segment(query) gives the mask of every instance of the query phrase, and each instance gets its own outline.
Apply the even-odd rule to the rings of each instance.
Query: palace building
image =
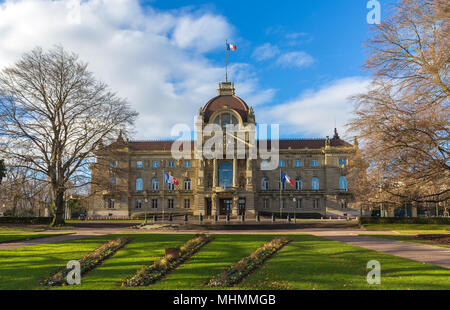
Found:
[[[127,141],[120,135],[113,144],[99,148],[97,161],[91,169],[93,181],[89,216],[109,216],[132,217],[143,214],[174,215],[186,214],[210,216],[227,214],[253,216],[257,214],[265,215],[276,214],[303,216],[333,216],[358,215],[359,211],[352,208],[352,195],[349,189],[346,176],[349,157],[354,153],[358,146],[355,137],[354,146],[342,140],[335,129],[333,137],[320,139],[278,139],[279,159],[278,167],[273,170],[263,170],[264,160],[252,157],[247,150],[243,156],[227,159],[226,156],[209,159],[197,150],[207,142],[203,135],[197,134],[196,141],[184,141],[184,146],[189,154],[188,158],[175,159],[171,150],[175,141]],[[197,133],[210,123],[224,127],[229,124],[250,128],[256,124],[255,112],[245,101],[235,95],[234,83],[223,82],[219,84],[218,95],[207,102],[199,111],[195,126]],[[178,179],[178,185],[164,183],[164,172]],[[238,137],[245,137],[244,143],[250,145],[255,133],[250,130]],[[280,171],[288,175],[294,183],[294,186],[280,181]],[[267,141],[268,149],[274,141]],[[229,143],[224,134],[224,145]],[[258,147],[261,141],[255,140]]]

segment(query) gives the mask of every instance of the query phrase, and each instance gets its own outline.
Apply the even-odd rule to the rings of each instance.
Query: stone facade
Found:
[[[346,168],[349,158],[357,149],[357,141],[352,145],[340,139],[336,129],[333,138],[279,140],[279,168],[272,170],[261,170],[262,158],[252,159],[248,149],[243,158],[235,156],[231,159],[208,159],[198,151],[207,141],[201,133],[209,123],[224,126],[228,124],[235,124],[247,128],[245,134],[232,137],[245,137],[243,143],[251,145],[254,132],[249,125],[256,125],[254,112],[243,100],[235,95],[234,86],[231,82],[219,83],[218,96],[212,99],[199,111],[196,123],[197,141],[184,141],[185,154],[188,158],[174,159],[171,150],[174,141],[125,141],[120,135],[115,143],[100,149],[97,162],[92,168],[93,183],[90,216],[117,216],[128,217],[134,214],[163,214],[224,215],[224,214],[253,216],[257,213],[264,214],[288,214],[299,216],[308,213],[315,213],[324,216],[334,216],[357,215],[360,211],[352,209],[352,196],[347,187]],[[280,191],[280,170],[287,174],[295,183],[295,188],[284,182],[285,188]],[[164,183],[164,172],[173,176],[180,182],[171,189],[169,183]],[[224,139],[225,145],[230,141]]]

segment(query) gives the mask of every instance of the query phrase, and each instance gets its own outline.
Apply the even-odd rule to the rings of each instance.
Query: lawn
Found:
[[[450,248],[450,245],[434,243],[427,240],[416,239],[414,235],[391,235],[371,234],[360,234],[364,236],[369,236],[378,238],[385,239],[400,241],[413,242],[427,245],[436,246],[447,248]]]
[[[0,243],[2,243],[20,241],[35,239],[39,238],[56,236],[59,235],[63,235],[68,234],[70,233],[47,233],[43,234],[35,233],[31,234],[25,233],[21,233],[19,234],[0,234]]]
[[[450,234],[450,225],[440,224],[364,224],[363,227],[365,230],[380,231],[395,231],[399,230],[416,231],[423,231],[438,230],[443,231]]]
[[[237,286],[241,289],[445,289],[450,290],[450,270],[431,265],[392,256],[354,246],[309,235],[288,234],[294,240],[266,262],[267,263]],[[0,289],[43,289],[37,284],[58,267],[66,264],[68,260],[75,259],[96,248],[100,243],[119,235],[106,236],[35,246],[12,250],[0,250]],[[264,243],[274,238],[275,234],[217,234],[215,239],[185,263],[169,274],[161,281],[149,286],[136,289],[196,289],[203,290],[208,279],[245,256]],[[135,240],[94,270],[82,277],[82,284],[78,286],[63,287],[55,289],[121,289],[120,284],[123,279],[133,274],[139,268],[164,254],[164,248],[180,245],[190,238],[193,234],[127,234]],[[374,259],[381,263],[382,284],[378,286],[369,286],[366,281],[366,263]]]
[[[11,233],[30,232],[35,232],[44,231],[45,229],[40,226],[34,227],[36,226],[24,225],[3,225],[5,226],[0,226],[0,234],[7,233]]]

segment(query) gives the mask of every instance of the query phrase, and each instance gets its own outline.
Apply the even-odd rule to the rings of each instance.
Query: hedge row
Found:
[[[107,242],[102,245],[95,250],[85,255],[79,260],[81,269],[81,276],[88,272],[92,270],[99,265],[105,260],[110,257],[114,254],[120,249],[130,242],[131,238],[125,237],[120,237],[113,240]],[[71,270],[64,267],[58,270],[54,275],[44,280],[40,285],[53,286],[58,286],[65,285],[67,275]]]
[[[212,277],[208,283],[208,287],[231,287],[239,282],[246,276],[263,264],[265,260],[269,258],[278,251],[284,246],[291,241],[285,237],[277,237],[272,240],[256,250],[248,256],[243,258],[233,266],[230,267],[220,274],[216,276]]]
[[[168,255],[153,262],[153,264],[149,266],[145,266],[138,270],[134,276],[123,281],[122,287],[132,287],[148,285],[153,283],[159,280],[172,270],[196,253],[202,247],[215,238],[210,235],[200,234],[189,240],[182,246],[178,249],[172,249],[178,251],[179,256]]]
[[[293,220],[294,215],[296,219],[320,219],[325,216],[319,213],[301,213],[287,212],[283,211],[282,216],[283,218],[287,218],[288,214]],[[259,215],[261,216],[268,217],[272,217],[273,214],[276,218],[280,218],[280,212],[269,212],[265,211],[261,212],[260,210]]]
[[[446,224],[450,225],[450,218],[438,217],[407,217],[409,218],[403,217],[360,217],[360,225],[369,224],[439,224],[444,225]]]
[[[3,216],[1,217],[0,218],[0,223],[22,224],[45,224],[47,225],[51,223],[53,218],[51,217],[28,217],[8,216]]]

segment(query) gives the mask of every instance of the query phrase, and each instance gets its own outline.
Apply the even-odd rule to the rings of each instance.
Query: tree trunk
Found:
[[[57,190],[54,190],[54,217],[51,226],[60,226],[65,225],[64,214],[64,190],[59,189],[55,189]]]

